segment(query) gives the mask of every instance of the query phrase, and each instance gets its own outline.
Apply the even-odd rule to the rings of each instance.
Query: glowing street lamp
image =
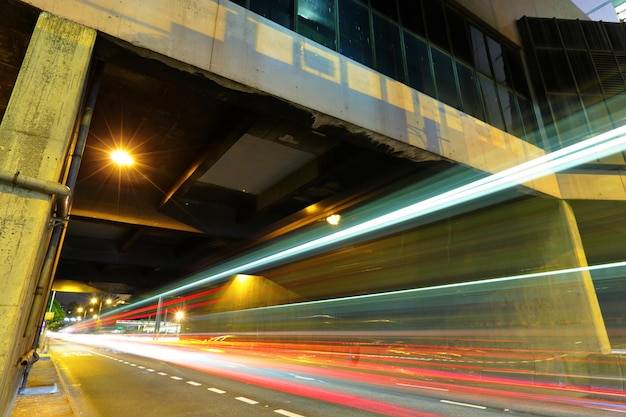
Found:
[[[110,155],[113,162],[119,166],[129,166],[133,165],[134,161],[134,160],[130,154],[126,151],[124,150],[118,149],[111,152]]]

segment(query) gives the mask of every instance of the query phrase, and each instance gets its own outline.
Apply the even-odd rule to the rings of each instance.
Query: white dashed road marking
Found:
[[[105,355],[101,355],[107,358],[126,364],[130,366],[145,370],[147,372],[155,372],[155,370],[151,368],[147,368],[133,363]],[[288,417],[305,417],[305,416],[282,409],[277,409],[273,412]],[[245,397],[235,397],[236,400],[253,405],[259,404],[258,401]],[[441,402],[446,402],[451,404],[462,405],[472,407],[485,409],[486,407],[462,403],[458,403],[441,399]],[[213,387],[207,388],[207,389],[207,390],[217,394],[225,394],[226,391]],[[203,384],[201,383],[189,380],[186,383],[193,386],[200,386]],[[293,376],[296,378],[313,381],[316,379],[297,375]],[[176,380],[183,380],[184,378],[177,376],[170,376],[171,379]],[[397,384],[402,385],[423,388],[428,388],[430,387],[424,387],[415,385],[403,384]],[[164,376],[168,376],[168,374],[164,372],[156,372],[157,375]],[[242,367],[235,365],[226,365],[232,367]],[[431,389],[438,389],[436,388],[430,388]]]
[[[218,394],[223,394],[227,392],[222,390],[221,390],[217,388],[209,388],[206,390],[211,391]]]
[[[276,409],[278,410],[274,410],[274,412],[288,417],[304,417],[304,416],[281,409]]]
[[[465,403],[452,401],[446,400],[440,400],[441,403],[445,403],[449,404],[462,406],[480,409],[485,409],[488,407],[478,405]]]
[[[258,404],[258,401],[253,400],[245,397],[237,397],[234,399],[250,404]]]

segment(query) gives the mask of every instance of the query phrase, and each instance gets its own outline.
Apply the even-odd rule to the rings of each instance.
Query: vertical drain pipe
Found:
[[[53,275],[58,263],[60,252],[67,228],[67,223],[75,185],[90,126],[103,72],[104,65],[103,61],[95,61],[95,66],[91,79],[90,86],[85,104],[83,108],[83,113],[66,180],[66,185],[71,191],[66,202],[61,202],[66,207],[59,207],[59,201],[57,197],[57,217],[51,220],[58,222],[54,226],[41,271],[37,285],[24,336],[31,337],[36,330],[32,348],[36,349],[39,344],[41,332],[40,328],[45,312],[43,307],[52,287]],[[29,369],[27,369],[23,379],[22,387],[25,387]],[[64,218],[59,218],[60,213]]]

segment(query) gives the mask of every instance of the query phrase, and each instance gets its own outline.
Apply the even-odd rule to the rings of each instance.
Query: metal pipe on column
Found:
[[[40,273],[24,336],[29,337],[33,336],[33,332],[37,331],[32,346],[36,349],[39,343],[40,334],[39,330],[45,311],[44,305],[52,287],[53,276],[57,266],[60,252],[67,228],[67,223],[75,185],[90,126],[103,72],[104,63],[100,61],[95,61],[86,98],[82,107],[82,115],[72,152],[70,165],[66,177],[65,185],[70,191],[67,200],[67,210],[60,209],[57,204],[56,217],[51,218],[53,228],[48,247]]]

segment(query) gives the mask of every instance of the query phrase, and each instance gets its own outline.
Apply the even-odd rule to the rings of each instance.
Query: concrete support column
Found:
[[[590,272],[584,269],[578,272],[570,273],[563,277],[557,277],[555,286],[557,290],[565,279],[570,285],[568,294],[559,295],[555,290],[554,297],[562,301],[560,319],[567,322],[568,317],[579,319],[582,326],[579,330],[573,329],[574,333],[586,336],[588,345],[583,348],[593,351],[604,353],[609,353],[611,349],[607,332]],[[559,200],[559,218],[548,232],[548,238],[546,246],[547,253],[552,255],[546,261],[546,266],[549,271],[553,267],[567,268],[588,267],[587,260],[575,216],[572,207],[565,201]],[[565,242],[566,246],[562,243],[553,246],[551,242]]]
[[[95,31],[43,12],[39,18],[0,127],[0,172],[46,181],[57,182],[62,177],[74,124],[87,74],[96,35]],[[24,370],[19,365],[21,356],[30,350],[34,340],[25,336],[25,327],[36,290],[39,274],[50,231],[51,196],[46,193],[24,189],[5,182],[0,184],[0,282],[0,385],[0,416],[8,415]]]

